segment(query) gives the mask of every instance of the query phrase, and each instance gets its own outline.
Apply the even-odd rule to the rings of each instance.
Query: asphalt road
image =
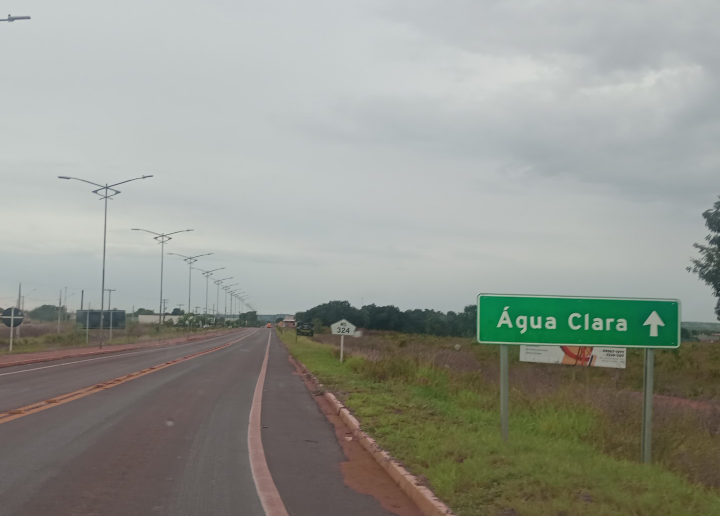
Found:
[[[252,329],[186,345],[78,361],[68,360],[0,370],[0,412],[51,398],[242,338],[228,347],[159,369],[122,384],[3,423],[0,418],[0,515],[260,515],[266,514],[258,492],[268,487],[257,479],[257,453],[251,454],[248,431],[255,393],[268,349],[265,380],[258,390],[262,397],[259,434],[266,464],[283,508],[290,516],[349,515],[390,515],[375,498],[346,487],[340,465],[346,458],[329,423],[289,363],[286,352],[270,329]]]

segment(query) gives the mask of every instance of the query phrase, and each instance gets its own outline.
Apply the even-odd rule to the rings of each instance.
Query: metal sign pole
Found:
[[[642,447],[642,461],[647,464],[651,463],[652,427],[653,391],[654,369],[654,349],[648,347],[645,351],[644,368],[644,380],[643,385],[644,389],[643,402]]]
[[[509,437],[509,370],[508,347],[507,345],[500,345],[500,406],[501,428],[501,436],[503,441],[507,442]]]
[[[11,312],[11,317],[10,334],[9,351],[12,352],[13,346],[13,335],[15,330],[14,326],[15,312],[14,308]]]
[[[18,300],[17,305],[16,305],[18,309],[21,309],[22,288],[22,285],[20,282],[19,287]],[[19,339],[21,335],[20,330],[20,326],[18,326],[16,330],[17,332],[17,336]]]
[[[343,361],[344,349],[344,335],[341,335],[340,354],[340,363],[344,362]]]

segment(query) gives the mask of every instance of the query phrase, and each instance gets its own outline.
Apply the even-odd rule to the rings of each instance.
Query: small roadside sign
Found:
[[[21,325],[24,319],[24,313],[18,308],[10,307],[12,308],[5,309],[2,314],[2,322],[7,326],[13,328],[17,327]]]
[[[16,327],[19,335],[19,327],[22,323],[24,319],[24,314],[19,308],[11,307],[3,311],[1,319],[6,326],[10,327],[9,350],[11,353],[13,349],[13,339]]]
[[[346,335],[351,336],[355,334],[356,326],[344,319],[343,319],[331,325],[331,333],[337,335],[341,335],[340,346],[340,362],[343,363],[344,349],[344,338]]]
[[[555,345],[654,348],[676,348],[680,346],[680,301],[675,299],[630,299],[620,298],[529,296],[489,294],[479,294],[478,301],[477,339],[482,344]]]
[[[343,319],[331,325],[331,330],[332,334],[341,335],[354,335],[356,327],[348,321]]]
[[[520,361],[527,362],[568,365],[586,367],[601,367],[621,369],[626,369],[626,349],[618,347],[593,347],[520,345]]]

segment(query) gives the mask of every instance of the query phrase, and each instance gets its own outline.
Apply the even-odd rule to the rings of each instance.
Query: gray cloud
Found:
[[[684,271],[694,243],[705,236],[700,215],[718,195],[720,104],[717,100],[719,36],[714,26],[720,12],[717,2],[438,2],[282,2],[130,2],[110,4],[81,0],[69,6],[45,0],[30,4],[31,23],[0,26],[3,65],[0,69],[0,218],[19,222],[0,226],[0,300],[13,298],[20,280],[40,299],[54,299],[62,286],[83,289],[98,303],[103,206],[83,186],[55,179],[64,173],[101,182],[152,173],[156,178],[126,187],[109,209],[108,278],[119,306],[154,305],[158,280],[158,252],[151,240],[128,231],[133,227],[164,231],[191,227],[197,231],[172,241],[168,251],[183,253],[215,252],[203,265],[228,268],[264,312],[289,312],[334,299],[459,310],[481,291],[681,297],[688,319],[711,319],[714,303],[705,287]],[[186,302],[187,270],[182,262],[167,260],[165,291],[173,304]]]

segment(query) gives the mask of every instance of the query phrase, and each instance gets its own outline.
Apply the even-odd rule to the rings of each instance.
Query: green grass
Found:
[[[86,335],[85,330],[76,328],[72,325],[65,325],[61,333],[49,333],[44,335],[32,337],[23,337],[14,339],[12,352],[8,352],[9,338],[0,339],[0,356],[10,354],[19,354],[53,350],[92,347],[96,347],[98,343],[97,338],[98,330],[92,330],[90,343],[86,345]],[[130,344],[157,339],[157,332],[150,325],[146,328],[136,325],[129,328],[129,332],[122,330],[115,330],[112,341],[108,342],[109,332],[105,330],[105,346]],[[163,341],[187,335],[187,329],[168,327],[163,329]],[[199,333],[196,329],[192,333]]]
[[[545,398],[531,399],[516,390],[511,393],[510,442],[502,443],[499,434],[498,391],[490,382],[485,382],[478,373],[456,373],[428,365],[421,360],[391,354],[374,361],[352,355],[344,364],[339,364],[337,348],[300,337],[296,344],[294,333],[286,332],[280,335],[294,356],[304,363],[328,389],[336,393],[361,421],[363,428],[394,456],[428,484],[459,516],[484,515],[524,516],[617,515],[679,516],[720,514],[720,498],[717,491],[692,482],[662,464],[647,466],[621,457],[627,454],[638,455],[637,442],[639,428],[623,429],[606,413],[575,399],[571,392],[561,390]],[[676,448],[678,443],[669,438],[660,447]]]

